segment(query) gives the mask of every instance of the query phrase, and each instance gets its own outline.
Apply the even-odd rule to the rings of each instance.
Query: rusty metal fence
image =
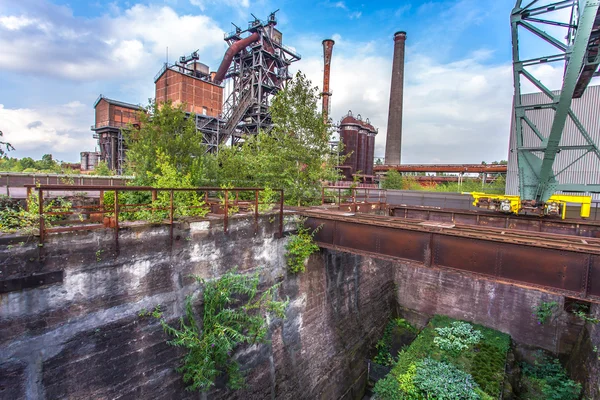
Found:
[[[159,188],[143,186],[128,186],[120,187],[96,185],[77,186],[69,185],[26,185],[29,199],[33,192],[37,192],[37,204],[39,215],[39,242],[43,243],[47,234],[60,232],[81,231],[110,228],[114,230],[115,241],[118,245],[119,231],[122,222],[119,215],[147,210],[151,213],[166,213],[167,217],[161,222],[170,225],[170,236],[172,241],[176,207],[175,194],[183,192],[196,194],[198,199],[202,200],[204,204],[196,206],[184,206],[189,209],[198,208],[204,208],[213,213],[223,215],[224,232],[228,234],[229,218],[232,211],[253,215],[256,231],[258,227],[259,207],[264,206],[278,209],[279,237],[283,235],[283,223],[284,191],[280,189],[270,189],[275,195],[277,201],[261,201],[260,194],[266,190],[262,188],[247,187],[239,188],[202,187],[190,188]],[[51,195],[56,198],[58,194],[62,194],[66,197],[84,190],[88,192],[92,191],[100,194],[98,204],[86,205],[71,205],[67,211],[57,206],[53,206],[46,201]],[[132,204],[121,202],[119,195],[126,192],[145,193],[150,202]],[[168,192],[168,200],[166,205],[157,204],[158,194]],[[47,226],[46,222],[49,217],[66,218],[51,226]],[[107,192],[113,204],[104,204]]]
[[[350,206],[353,211],[359,211],[360,205],[376,205],[380,207],[385,207],[387,203],[386,194],[386,190],[377,188],[361,187],[331,186],[323,186],[321,196],[321,204],[325,205]]]

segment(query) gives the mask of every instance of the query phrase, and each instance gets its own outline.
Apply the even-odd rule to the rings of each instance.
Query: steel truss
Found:
[[[249,45],[234,56],[232,64],[225,77],[232,79],[232,91],[224,104],[223,120],[227,121],[220,137],[222,142],[227,141],[231,137],[231,143],[235,144],[243,134],[255,134],[262,130],[269,131],[272,125],[269,109],[272,96],[284,87],[285,82],[291,78],[287,69],[291,63],[299,60],[301,56],[281,43],[281,33],[274,28],[277,22],[273,12],[265,23],[256,18],[249,23],[249,28],[244,31],[238,28],[233,32],[225,35],[225,39],[230,46],[240,40],[245,33],[252,34],[258,32],[260,36],[259,40]]]
[[[513,101],[520,194],[522,200],[544,203],[557,191],[574,192],[600,192],[600,185],[590,185],[562,183],[557,180],[560,174],[582,159],[589,153],[593,153],[600,160],[599,146],[594,141],[571,108],[572,99],[580,97],[596,72],[600,61],[598,50],[600,35],[599,0],[582,0],[580,5],[577,0],[558,1],[540,6],[540,0],[532,0],[522,7],[522,0],[517,1],[511,15],[514,93]],[[554,93],[543,84],[532,72],[531,67],[547,62],[565,62],[565,67],[561,92]],[[519,48],[519,29],[527,31],[536,38],[553,46],[558,52],[545,56],[521,60]],[[535,104],[523,104],[521,94],[521,77],[531,83],[548,98],[548,102]],[[581,145],[560,145],[561,139],[565,125],[569,118],[581,136]],[[553,109],[554,115],[550,131],[546,133],[533,122],[532,113]],[[562,151],[578,152],[568,160],[574,160],[560,171],[554,171],[553,167],[557,154]],[[564,28],[567,34],[565,39],[559,39],[538,27],[540,24]],[[570,11],[570,21],[557,21],[555,17],[560,10]],[[537,144],[532,147],[531,137]]]

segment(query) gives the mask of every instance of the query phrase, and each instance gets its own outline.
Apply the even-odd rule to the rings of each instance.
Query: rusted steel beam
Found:
[[[378,165],[374,166],[374,172],[385,172],[391,170],[395,170],[399,172],[432,172],[445,173],[443,172],[452,173],[507,173],[507,165],[499,164],[459,164],[437,165],[401,164],[403,165]]]
[[[301,212],[308,218],[306,224],[311,227],[323,226],[315,235],[315,239],[320,246],[370,256],[409,261],[425,267],[450,269],[481,276],[501,282],[514,283],[550,291],[576,298],[600,302],[600,244],[589,244],[563,243],[559,240],[534,240],[508,234],[498,236],[497,229],[492,229],[487,235],[484,228],[479,228],[479,235],[474,235],[472,230],[459,228],[444,228],[407,223],[399,224],[388,218],[374,218],[370,219],[347,215],[330,215],[314,212]]]
[[[390,215],[400,218],[419,220],[451,221],[458,224],[469,225],[475,225],[533,232],[551,233],[578,236],[589,238],[600,238],[600,223],[596,221],[547,219],[536,217],[484,213],[475,211],[466,211],[448,210],[433,208],[402,206],[390,206]]]

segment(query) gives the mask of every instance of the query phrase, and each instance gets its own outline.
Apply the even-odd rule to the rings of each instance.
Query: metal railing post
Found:
[[[258,230],[258,226],[259,206],[259,191],[257,190],[255,190],[255,211],[254,215],[255,227],[255,235],[257,234]]]
[[[229,193],[227,189],[225,189],[224,202],[225,200],[224,209],[224,233],[228,234],[228,193]]]
[[[170,236],[171,244],[173,241],[173,232],[174,212],[174,192],[172,188],[170,191],[170,210],[169,214],[170,222]]]
[[[283,236],[283,219],[284,199],[284,192],[282,188],[280,191],[280,195],[279,224],[279,237],[282,238]]]
[[[119,230],[119,209],[118,194],[118,190],[114,190],[114,214],[115,222],[114,226],[115,232],[115,245],[118,246]]]
[[[39,226],[40,244],[43,244],[44,240],[45,227],[44,214],[43,216],[44,211],[43,204],[44,200],[43,196],[43,192],[42,190],[38,190],[39,212]]]

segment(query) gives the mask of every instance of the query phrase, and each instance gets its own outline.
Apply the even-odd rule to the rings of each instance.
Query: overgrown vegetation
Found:
[[[10,233],[19,232],[30,235],[36,233],[39,228],[39,198],[37,192],[33,192],[27,200],[27,207],[23,208],[19,203],[12,200],[5,196],[0,196],[0,232]],[[53,212],[57,213],[70,211],[71,207],[71,203],[62,198],[58,198],[44,202],[44,221],[46,228],[50,227],[55,222],[66,219],[65,215],[49,215],[46,213]]]
[[[180,319],[178,326],[170,325],[159,311],[157,316],[164,330],[173,338],[168,343],[173,346],[181,347],[188,350],[177,372],[182,373],[184,381],[192,391],[205,391],[214,385],[216,377],[226,374],[228,388],[237,389],[244,387],[245,379],[239,365],[232,357],[233,352],[242,344],[253,344],[266,342],[268,330],[267,315],[271,314],[278,318],[284,318],[288,302],[276,301],[278,285],[272,286],[263,292],[259,291],[259,275],[242,275],[232,271],[213,281],[206,281],[196,276],[196,280],[203,286],[203,315],[201,328],[196,320],[192,297],[188,297],[186,303],[185,316]],[[146,316],[148,311],[143,310]]]
[[[541,325],[546,323],[551,318],[558,308],[557,302],[554,301],[550,302],[541,302],[536,306],[534,307],[532,316],[536,318],[538,324]]]
[[[466,177],[460,186],[457,182],[449,182],[431,185],[421,185],[414,176],[406,175],[402,175],[395,170],[391,170],[386,173],[385,178],[382,182],[382,188],[386,189],[407,190],[442,192],[453,192],[457,193],[464,192],[482,192],[492,194],[504,194],[506,182],[504,177],[500,176],[495,179],[492,183],[487,183],[483,185],[480,178],[470,178]]]
[[[285,255],[289,273],[294,273],[305,272],[305,261],[310,255],[319,251],[319,246],[315,243],[314,238],[315,233],[321,228],[319,227],[313,230],[312,230],[304,225],[305,220],[300,220],[298,223],[297,233],[289,237],[286,246],[285,245],[286,251]]]
[[[385,328],[383,336],[376,344],[377,353],[373,359],[375,363],[386,366],[391,366],[396,361],[395,356],[391,354],[392,338],[393,331],[397,327],[413,333],[417,333],[417,329],[415,328],[403,318],[396,318],[389,321]]]
[[[378,399],[485,399],[498,398],[504,377],[504,366],[510,343],[510,336],[486,327],[455,320],[444,316],[434,316],[409,347],[400,351],[391,372],[385,379],[378,381],[374,389]],[[452,387],[456,379],[464,383],[462,388],[469,387],[468,394],[453,392],[457,397],[447,396],[435,391],[435,387]],[[464,348],[459,353],[454,350],[459,347]],[[445,350],[447,343],[453,343]],[[463,390],[457,386],[456,391]],[[444,342],[443,346],[437,345]]]
[[[526,400],[574,400],[579,399],[582,388],[580,384],[568,378],[565,370],[557,359],[549,357],[540,351],[536,355],[536,359],[533,365],[525,363],[522,364],[523,372],[522,386],[526,389],[521,394],[521,399]]]
[[[17,158],[4,156],[0,158],[0,171],[5,172],[39,173],[74,174],[73,170],[69,168],[65,168],[66,164],[54,160],[52,154],[44,154],[40,160],[35,160],[31,157]],[[0,156],[2,156],[3,152],[0,152]]]

